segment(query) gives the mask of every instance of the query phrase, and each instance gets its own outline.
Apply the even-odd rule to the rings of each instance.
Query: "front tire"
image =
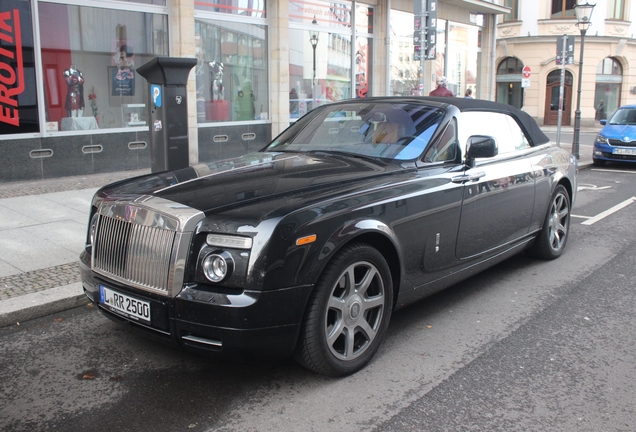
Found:
[[[594,166],[602,167],[603,166],[606,164],[606,161],[604,160],[593,158],[592,161]]]
[[[393,288],[390,270],[386,261],[378,251],[367,244],[360,243],[344,247],[332,260],[325,269],[318,282],[309,302],[295,356],[296,360],[309,369],[328,376],[343,376],[351,374],[363,368],[371,359],[378,350],[384,340],[390,319],[393,302]]]
[[[567,240],[569,232],[570,224],[571,202],[569,194],[563,185],[558,185],[551,199],[549,209],[544,221],[543,227],[536,239],[530,251],[532,255],[542,259],[549,260],[556,259],[563,253]]]

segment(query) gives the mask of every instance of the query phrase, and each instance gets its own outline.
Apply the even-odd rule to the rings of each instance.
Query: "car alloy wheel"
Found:
[[[362,368],[374,355],[383,341],[390,318],[393,293],[389,267],[381,254],[369,245],[363,244],[356,244],[344,248],[332,260],[323,273],[310,300],[296,356],[300,363],[312,370],[326,375],[339,376],[350,374]]]
[[[543,259],[554,259],[559,257],[564,250],[569,232],[571,204],[569,194],[563,185],[558,185],[552,197],[542,230],[538,235],[531,250],[532,254]]]

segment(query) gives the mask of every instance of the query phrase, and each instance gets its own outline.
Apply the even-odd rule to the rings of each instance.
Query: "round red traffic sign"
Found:
[[[531,74],[531,68],[529,66],[525,66],[522,71],[524,79],[525,78],[530,78]]]

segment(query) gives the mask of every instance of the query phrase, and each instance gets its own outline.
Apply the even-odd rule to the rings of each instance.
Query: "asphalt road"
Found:
[[[582,187],[575,204],[567,250],[560,259],[546,263],[520,255],[439,294],[394,314],[385,344],[366,369],[345,379],[324,378],[305,370],[290,360],[270,363],[243,363],[213,361],[157,344],[111,322],[89,306],[0,330],[0,429],[4,430],[221,431],[355,431],[368,430],[565,431],[636,430],[636,421],[636,311],[636,228],[634,224],[636,209],[636,166],[609,165],[606,170],[585,169],[578,178]]]
[[[597,132],[584,131],[580,131],[579,140],[579,155],[588,155],[588,159],[590,159],[593,151],[593,145]],[[561,147],[572,152],[573,136],[573,132],[571,132],[571,127],[565,130],[562,130],[560,137],[559,143]],[[552,142],[557,142],[557,132],[545,132]]]

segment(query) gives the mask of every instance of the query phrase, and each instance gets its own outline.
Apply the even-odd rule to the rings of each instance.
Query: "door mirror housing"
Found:
[[[498,153],[498,146],[494,137],[482,135],[472,135],[467,141],[467,147],[466,162],[470,167],[474,167],[476,157],[477,158],[490,158],[496,156]]]

